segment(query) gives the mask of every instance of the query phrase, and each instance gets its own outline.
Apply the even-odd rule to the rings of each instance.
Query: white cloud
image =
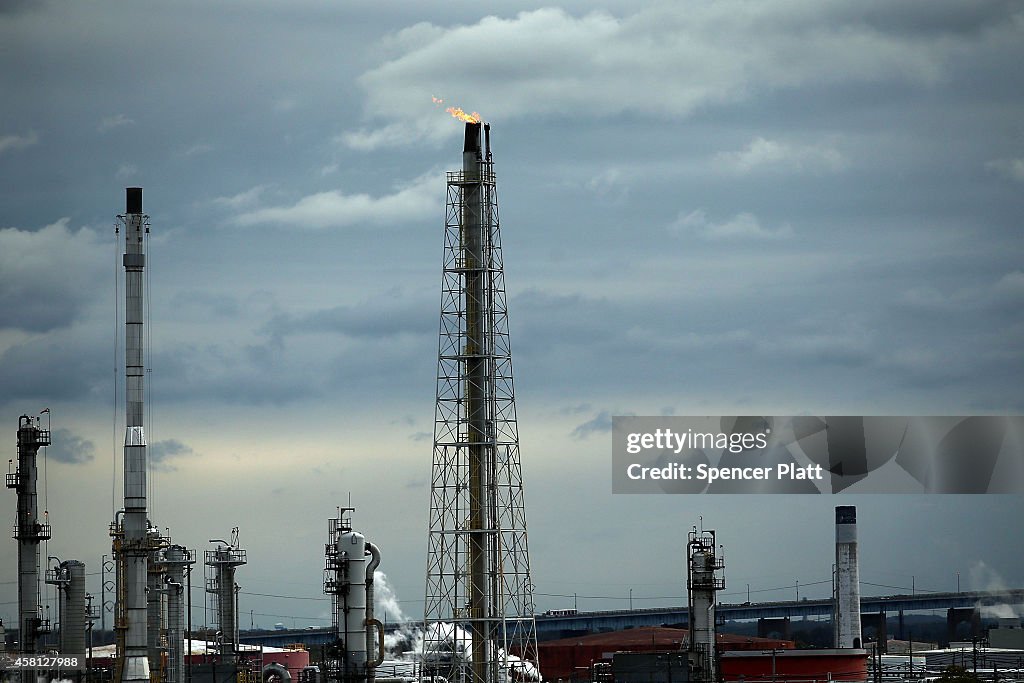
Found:
[[[380,128],[366,128],[345,132],[335,137],[334,141],[360,151],[369,151],[381,148],[391,148],[405,146],[417,141],[423,140],[433,143],[439,143],[453,136],[461,130],[460,125],[445,114],[387,125]]]
[[[755,215],[747,212],[740,213],[728,220],[716,223],[708,220],[705,211],[698,209],[685,215],[681,214],[669,227],[669,232],[678,235],[690,235],[694,234],[709,240],[741,240],[748,239],[769,240],[790,238],[794,234],[790,225],[785,224],[774,230],[763,227]]]
[[[977,283],[944,292],[931,286],[919,286],[904,291],[897,299],[897,303],[910,308],[940,312],[957,312],[975,311],[1008,305],[1019,306],[1024,297],[1024,271],[1014,270],[1006,273],[995,282]]]
[[[259,185],[229,197],[219,197],[213,200],[214,203],[234,210],[238,210],[247,209],[256,206],[262,193],[267,189],[268,185]]]
[[[98,236],[91,231],[83,229],[75,232],[69,229],[70,218],[65,217],[38,230],[0,229],[0,309],[3,313],[0,323],[0,329],[16,329],[41,332],[70,325],[96,293],[94,288],[105,269],[100,265],[106,262]]]
[[[445,117],[432,106],[432,95],[469,110],[478,109],[488,121],[541,115],[603,117],[621,114],[674,118],[688,115],[699,107],[743,100],[758,91],[837,82],[899,82],[932,83],[941,77],[944,64],[958,47],[955,38],[928,33],[912,38],[859,21],[844,6],[807,2],[766,5],[726,0],[700,4],[660,3],[620,17],[600,10],[577,17],[554,7],[522,12],[512,18],[486,17],[474,24],[443,27],[420,23],[389,38],[384,46],[393,56],[361,76],[359,82],[366,92],[365,115],[383,125],[379,131],[365,129],[344,134],[341,141],[360,150],[456,134],[458,127],[439,128],[435,122]]]
[[[826,145],[801,145],[769,140],[762,137],[757,137],[749,143],[745,149],[734,152],[720,152],[713,157],[713,165],[722,172],[743,175],[760,170],[813,170],[838,171],[847,166],[847,159],[834,147]]]
[[[36,144],[38,141],[38,136],[35,131],[31,131],[26,135],[22,136],[18,135],[9,135],[0,137],[0,154],[10,150],[17,150],[26,148]]]
[[[97,126],[97,130],[100,132],[106,132],[115,128],[135,124],[134,120],[121,113],[112,116],[104,117]]]
[[[234,218],[233,222],[240,225],[279,224],[299,227],[322,228],[369,224],[380,225],[393,224],[411,220],[423,215],[434,215],[441,210],[439,204],[442,199],[437,188],[444,185],[437,173],[431,172],[423,175],[404,186],[397,188],[392,194],[376,197],[364,193],[347,194],[337,191],[321,192],[306,196],[289,206],[273,206],[252,209]]]
[[[586,180],[583,184],[584,188],[595,195],[603,202],[613,204],[623,204],[630,195],[632,176],[630,172],[617,167],[608,167]]]
[[[274,101],[272,105],[274,111],[280,113],[288,113],[294,111],[298,105],[297,99],[290,97],[284,97]]]
[[[138,175],[138,168],[136,165],[128,163],[121,163],[116,172],[116,177],[123,179],[129,178]]]
[[[179,156],[188,157],[200,155],[208,153],[215,149],[212,145],[204,143],[197,143],[183,150],[179,154]]]
[[[1002,159],[990,161],[986,163],[986,168],[991,171],[999,174],[1009,179],[1024,183],[1024,158],[1016,158],[1014,159]]]
[[[994,290],[996,294],[1016,297],[1024,299],[1024,273],[1020,270],[1016,270],[1006,274],[995,283]]]

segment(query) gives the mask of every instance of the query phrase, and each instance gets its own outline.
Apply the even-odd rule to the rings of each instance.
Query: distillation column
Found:
[[[725,588],[724,578],[716,575],[716,571],[724,568],[724,560],[716,554],[715,534],[713,530],[694,531],[690,532],[687,547],[687,563],[688,571],[687,584],[689,600],[689,648],[695,669],[694,681],[717,682],[716,624],[715,617],[716,592]]]
[[[237,594],[238,587],[235,582],[236,568],[247,563],[246,551],[237,547],[237,529],[235,529],[231,545],[221,544],[214,550],[205,552],[205,565],[210,568],[212,575],[207,580],[207,592],[213,595],[218,628],[221,633],[220,653],[223,662],[234,664],[238,645]]]
[[[148,655],[147,592],[149,553],[149,537],[146,482],[147,468],[146,439],[144,429],[144,358],[143,331],[144,311],[143,280],[146,238],[149,231],[148,216],[142,213],[142,188],[126,188],[126,213],[118,217],[124,227],[125,249],[123,264],[125,270],[126,376],[126,431],[124,445],[124,511],[122,525],[114,525],[116,551],[122,564],[119,576],[123,585],[118,586],[118,597],[124,604],[118,609],[119,622],[114,625],[123,633],[123,659],[120,665],[120,681],[150,681],[150,671]]]
[[[37,505],[37,469],[36,458],[39,448],[50,445],[50,431],[39,428],[37,419],[24,415],[19,418],[18,439],[18,466],[16,472],[7,474],[6,486],[17,491],[17,517],[13,529],[13,537],[18,543],[18,622],[21,654],[33,654],[38,652],[38,635],[48,631],[48,623],[41,618],[40,609],[39,574],[39,543],[51,539],[50,526],[39,521]],[[24,679],[29,681],[29,674],[25,673]]]
[[[62,655],[78,656],[81,662],[85,660],[86,646],[85,640],[86,630],[85,564],[77,560],[70,560],[61,563],[54,569],[47,572],[45,583],[57,586],[59,594],[60,634],[59,641],[59,650]]]
[[[360,533],[353,530],[347,514],[354,508],[340,508],[338,518],[329,520],[328,542],[325,547],[324,591],[332,597],[333,624],[336,638],[333,656],[329,657],[328,678],[343,683],[374,683],[376,668],[383,662],[383,624],[374,617],[373,594],[373,575],[380,562],[380,550]]]
[[[168,667],[165,683],[184,683],[184,647],[186,598],[184,594],[185,588],[185,572],[190,570],[195,561],[194,553],[179,545],[171,545],[164,550],[163,563],[166,569],[167,613],[167,633]]]
[[[147,566],[147,650],[151,675],[155,674],[158,679],[164,678],[160,671],[162,660],[161,656],[162,646],[161,637],[166,631],[164,616],[165,596],[167,592],[165,585],[165,569],[162,552],[168,543],[157,528],[151,526],[148,531],[149,557]]]
[[[862,648],[862,643],[859,574],[858,545],[855,506],[837,506],[835,510],[836,514],[836,560],[834,628],[835,648]]]

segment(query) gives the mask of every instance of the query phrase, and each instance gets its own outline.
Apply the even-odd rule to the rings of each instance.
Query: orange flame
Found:
[[[481,115],[476,112],[468,113],[459,107],[448,107],[445,111],[461,121],[472,123],[480,123],[482,119]],[[444,100],[435,96],[431,96],[432,102],[436,105],[440,105],[444,103]]]
[[[481,117],[479,113],[475,112],[471,113],[467,113],[462,109],[458,107],[450,107],[445,110],[456,118],[463,121],[471,123],[481,123]]]

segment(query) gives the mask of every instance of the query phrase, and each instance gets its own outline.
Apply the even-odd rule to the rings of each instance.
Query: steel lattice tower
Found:
[[[501,683],[510,675],[522,680],[505,653],[536,663],[537,652],[532,581],[530,575],[522,481],[495,182],[489,142],[489,126],[467,122],[462,172],[448,173],[435,424],[424,619],[424,673],[436,673],[459,683]],[[485,133],[486,145],[481,147],[481,132]]]

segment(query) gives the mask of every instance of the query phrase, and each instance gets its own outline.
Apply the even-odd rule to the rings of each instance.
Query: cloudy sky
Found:
[[[728,600],[772,599],[829,593],[834,504],[859,505],[866,592],[954,589],[1024,584],[1018,532],[1004,529],[1024,514],[1021,496],[906,497],[611,496],[609,416],[620,414],[1020,414],[1024,408],[1024,242],[1024,13],[1017,3],[806,1],[387,3],[252,0],[196,2],[5,2],[0,9],[0,413],[12,459],[18,415],[50,408],[55,443],[46,452],[40,498],[54,530],[45,554],[87,562],[92,593],[120,490],[123,351],[117,350],[120,253],[112,228],[127,186],[143,185],[152,231],[149,248],[151,518],[178,542],[202,550],[237,526],[251,563],[239,571],[242,610],[257,624],[329,624],[321,580],[328,517],[352,498],[358,526],[382,548],[384,568],[410,616],[422,610],[445,189],[443,173],[460,165],[462,128],[431,97],[481,113],[493,126],[531,548],[539,609],[620,607],[681,603],[684,532],[702,516],[726,547]],[[0,618],[16,622],[16,545],[0,538]],[[14,522],[15,494],[0,494],[0,518]]]

